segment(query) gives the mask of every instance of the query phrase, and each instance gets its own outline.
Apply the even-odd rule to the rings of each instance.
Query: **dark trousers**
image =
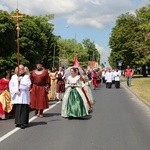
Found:
[[[105,77],[102,77],[102,82],[105,83],[106,83]]]
[[[19,125],[28,124],[29,118],[29,105],[27,104],[16,104],[14,105],[15,109],[15,124]]]
[[[115,86],[116,88],[120,88],[120,81],[115,81]]]
[[[111,88],[112,84],[111,82],[106,82],[106,88]]]

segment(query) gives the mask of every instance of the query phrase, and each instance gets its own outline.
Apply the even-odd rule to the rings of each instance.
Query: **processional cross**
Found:
[[[19,35],[20,31],[19,33],[20,29],[19,20],[21,18],[23,18],[23,14],[22,16],[21,13],[20,13],[18,8],[17,8],[14,15],[11,17],[16,19],[16,23],[17,37],[17,55],[18,69],[18,74],[19,72],[20,58],[20,39]]]

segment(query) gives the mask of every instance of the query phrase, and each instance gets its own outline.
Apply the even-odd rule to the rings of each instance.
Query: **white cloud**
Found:
[[[72,24],[80,26],[88,26],[101,29],[101,28],[105,28],[107,26],[113,21],[114,21],[116,17],[123,13],[128,12],[132,12],[140,6],[149,2],[149,0],[97,0],[31,0],[18,0],[18,5],[21,12],[33,15],[45,14],[49,13],[53,14],[57,17],[65,18],[68,24]],[[16,9],[17,5],[17,0],[0,0],[2,2],[0,5],[0,9],[9,10],[11,11]]]
[[[108,62],[108,58],[110,54],[111,50],[107,47],[105,48],[96,43],[95,44],[96,48],[100,54],[101,56],[101,63],[107,63],[107,66],[109,66]]]
[[[104,50],[104,48],[98,44],[96,42],[95,44],[96,48],[100,54],[102,54]]]

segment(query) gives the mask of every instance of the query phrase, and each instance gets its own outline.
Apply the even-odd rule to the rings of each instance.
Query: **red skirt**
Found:
[[[65,91],[65,82],[63,81],[58,81],[57,83],[56,92],[59,93],[64,93]]]

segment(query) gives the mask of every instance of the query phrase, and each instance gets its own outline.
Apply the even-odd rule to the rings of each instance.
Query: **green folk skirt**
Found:
[[[69,95],[68,99],[67,110],[67,116],[70,117],[75,117],[79,118],[83,117],[87,115],[84,103],[81,96],[77,90],[75,89],[77,88],[72,88]]]

